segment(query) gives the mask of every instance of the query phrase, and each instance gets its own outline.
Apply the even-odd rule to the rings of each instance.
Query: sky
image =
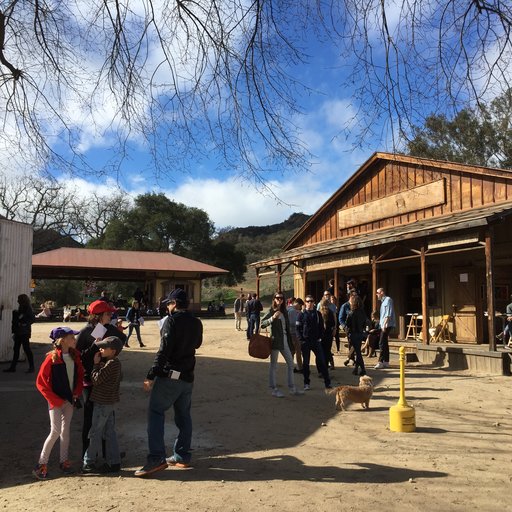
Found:
[[[293,121],[299,128],[302,140],[311,154],[311,164],[307,172],[296,173],[285,168],[270,175],[265,188],[259,187],[239,177],[236,171],[220,165],[214,156],[189,163],[190,170],[184,171],[176,170],[169,179],[155,179],[150,170],[140,172],[148,163],[148,154],[134,145],[129,160],[122,165],[122,170],[119,174],[119,185],[133,196],[149,192],[163,193],[172,200],[205,210],[217,228],[256,226],[280,223],[296,212],[312,214],[376,151],[384,151],[388,146],[381,140],[369,141],[364,149],[354,149],[355,137],[350,137],[350,128],[356,116],[350,93],[341,87],[339,56],[329,46],[312,39],[308,44],[309,62],[295,67],[294,72],[309,89],[300,99],[301,113],[295,115]],[[85,192],[99,186],[96,180],[87,181],[82,178],[65,179],[78,189]],[[85,152],[89,159],[101,158],[103,148],[92,141]],[[114,186],[111,178],[105,178],[99,187],[110,188]]]
[[[110,57],[109,49],[117,44],[115,39],[105,40],[104,27],[111,13],[101,13],[107,4],[99,2],[92,12],[89,0],[72,0],[54,5],[62,15],[53,17],[48,27],[61,32],[54,39],[64,49],[54,61],[34,43],[31,7],[24,2],[14,4],[12,16],[8,20],[5,54],[26,72],[27,101],[34,101],[32,117],[5,109],[0,137],[0,164],[3,169],[21,167],[42,144],[33,138],[21,145],[5,146],[35,119],[53,150],[69,158],[62,146],[69,142],[94,172],[81,171],[72,175],[51,168],[46,171],[81,194],[92,192],[108,194],[118,185],[132,197],[148,192],[164,193],[169,199],[205,210],[217,229],[279,223],[295,212],[313,214],[374,152],[399,150],[404,147],[396,144],[396,110],[423,117],[433,111],[451,114],[441,84],[447,82],[456,88],[457,100],[466,101],[465,90],[489,93],[499,81],[486,75],[485,66],[492,63],[492,56],[503,56],[505,70],[511,61],[510,43],[501,46],[499,21],[486,33],[496,38],[474,45],[481,13],[469,18],[468,40],[458,37],[460,9],[464,15],[465,4],[451,2],[452,10],[442,11],[443,0],[367,2],[374,7],[364,25],[368,46],[362,46],[357,34],[363,23],[348,28],[342,24],[351,17],[342,13],[335,27],[342,35],[334,45],[317,21],[315,32],[309,20],[317,16],[316,7],[330,2],[277,2],[261,4],[282,20],[279,29],[292,36],[307,58],[295,63],[289,55],[276,55],[284,72],[298,80],[303,87],[290,87],[300,110],[289,117],[310,157],[308,170],[297,173],[281,162],[274,171],[266,175],[264,188],[247,179],[233,163],[222,162],[194,109],[199,105],[189,102],[180,114],[175,114],[172,91],[184,92],[178,99],[190,100],[190,77],[198,72],[209,78],[210,69],[197,59],[197,49],[180,35],[179,7],[168,0],[131,0],[125,3],[124,35],[137,39],[142,19],[152,19],[153,14],[166,16],[159,28],[171,43],[167,56],[174,63],[173,74],[161,62],[163,54],[156,37],[144,39],[136,62],[142,84],[150,84],[161,103],[171,104],[172,109],[157,111],[170,130],[154,130],[150,123],[148,97],[144,88],[129,90],[142,115],[132,108],[119,113],[119,100],[115,93],[131,85],[124,80],[123,51],[117,55],[121,80],[112,84],[101,70]],[[215,5],[226,22],[225,33],[236,42],[248,32],[243,30],[251,14],[240,15],[240,8],[251,5],[243,0],[218,0]],[[174,147],[176,159],[165,162],[169,175],[159,175],[152,166],[150,153],[143,136],[155,137],[157,145]],[[190,123],[202,154],[195,152],[172,132],[172,127]],[[107,164],[118,156],[108,150],[118,138],[126,138],[128,151],[119,168],[112,171]],[[229,117],[232,97],[223,90],[225,103],[206,104],[206,111],[221,111]],[[200,13],[211,12],[212,0],[199,0],[190,5]],[[0,90],[0,101],[14,107],[8,82]],[[249,146],[247,158],[257,160],[263,154],[261,145]],[[348,54],[342,55],[340,40],[360,42]],[[447,19],[448,31],[437,31],[441,11]],[[446,55],[446,68],[436,67],[439,48]],[[461,43],[468,52],[471,69],[466,69],[461,54]],[[366,64],[371,63],[374,80],[364,81]],[[469,89],[464,81],[473,72],[477,78]],[[386,59],[390,62],[390,75],[381,73]],[[74,79],[75,88],[56,88]],[[100,73],[100,82],[91,79],[93,72]],[[359,71],[351,82],[347,72]],[[383,4],[386,8],[385,21],[379,9]],[[395,104],[389,108],[387,90]],[[196,38],[209,32],[201,27]],[[486,22],[488,13],[482,13],[482,27]],[[221,122],[212,129],[222,133]],[[413,38],[416,45],[401,44]],[[403,16],[410,16],[405,23],[398,23]],[[344,3],[332,2],[333,10]],[[403,70],[409,61],[412,71]],[[215,23],[206,29],[217,30]]]

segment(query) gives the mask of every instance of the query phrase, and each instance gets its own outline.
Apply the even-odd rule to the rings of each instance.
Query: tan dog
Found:
[[[361,403],[363,408],[369,409],[369,402],[373,392],[373,382],[371,377],[365,375],[360,377],[359,386],[340,386],[331,390],[326,390],[326,394],[336,394],[336,410],[346,410],[346,406],[352,403]]]

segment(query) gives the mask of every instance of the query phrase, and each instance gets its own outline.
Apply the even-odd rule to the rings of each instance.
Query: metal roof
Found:
[[[153,276],[157,274],[167,275],[174,274],[188,275],[193,274],[208,277],[229,273],[226,270],[167,252],[154,252],[111,250],[76,248],[61,248],[54,250],[32,255],[32,274],[34,278],[51,278],[101,279],[110,278],[109,280],[142,278],[149,274]]]
[[[414,222],[412,223],[379,230],[369,233],[364,233],[342,238],[295,248],[281,253],[273,257],[249,264],[252,267],[259,268],[280,263],[285,263],[301,259],[322,256],[339,252],[344,252],[412,239],[480,227],[491,223],[512,214],[512,204],[508,202],[489,207],[477,208]]]

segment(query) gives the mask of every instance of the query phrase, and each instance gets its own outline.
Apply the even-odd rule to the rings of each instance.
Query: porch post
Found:
[[[260,279],[259,270],[257,270],[256,283],[256,294],[258,295],[258,299],[260,296]]]
[[[377,311],[377,299],[376,295],[377,285],[377,261],[376,256],[373,256],[371,261],[372,269],[372,311]]]
[[[428,328],[429,328],[428,305],[428,278],[426,262],[425,248],[422,244],[420,257],[421,269],[421,288],[422,310],[422,343],[428,346],[429,342],[429,333]]]
[[[495,288],[494,281],[493,256],[493,247],[494,231],[492,226],[489,225],[485,233],[485,250],[486,272],[487,305],[488,319],[489,351],[496,351],[495,322],[495,301],[494,292]]]
[[[338,301],[338,305],[340,305],[339,302],[340,297],[339,296],[339,285],[338,268],[334,269],[334,277],[333,275],[334,281],[334,295]]]
[[[275,291],[282,291],[282,266],[283,265],[279,264],[277,266],[277,290]]]

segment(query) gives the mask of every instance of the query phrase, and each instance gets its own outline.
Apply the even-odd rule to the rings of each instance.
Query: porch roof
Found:
[[[505,217],[512,214],[512,203],[508,202],[489,207],[485,207],[463,211],[443,216],[439,216],[414,222],[409,224],[396,226],[369,233],[357,234],[352,236],[299,247],[281,253],[273,257],[255,262],[248,265],[254,268],[270,267],[277,264],[288,263],[298,260],[357,250],[392,243],[424,237],[430,237],[441,234],[456,231],[472,229],[498,222]]]
[[[185,277],[195,275],[201,278],[217,276],[229,272],[226,270],[173,254],[169,252],[153,252],[72,248],[61,248],[54,250],[32,255],[32,278],[75,279],[144,280],[147,276],[160,277],[172,275]]]

